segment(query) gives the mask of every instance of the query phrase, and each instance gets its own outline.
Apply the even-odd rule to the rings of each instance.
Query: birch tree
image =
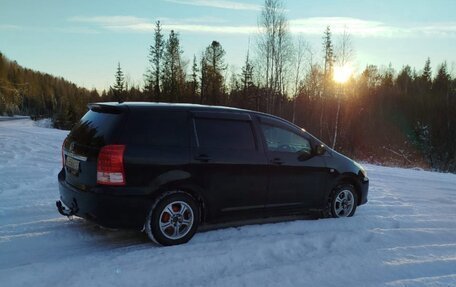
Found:
[[[258,56],[261,61],[264,68],[264,75],[266,91],[266,108],[268,113],[279,113],[281,109],[281,100],[285,90],[285,79],[286,67],[291,57],[291,47],[288,21],[285,15],[284,3],[280,0],[266,0],[258,23],[260,34],[258,41]]]
[[[354,51],[350,34],[349,34],[345,28],[341,37],[340,42],[338,46],[336,54],[337,54],[336,59],[337,64],[341,67],[348,65],[353,59],[354,55]],[[343,90],[338,91],[337,102],[337,108],[335,125],[333,138],[332,145],[333,150],[336,145],[338,133],[339,125],[339,121],[341,105],[341,97],[345,95],[345,85],[342,87],[338,87]]]

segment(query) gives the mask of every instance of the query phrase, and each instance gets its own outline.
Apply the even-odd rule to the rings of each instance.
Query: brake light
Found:
[[[124,170],[123,157],[125,149],[125,145],[108,145],[101,148],[98,158],[97,167],[97,183],[107,185],[125,185],[125,174]]]

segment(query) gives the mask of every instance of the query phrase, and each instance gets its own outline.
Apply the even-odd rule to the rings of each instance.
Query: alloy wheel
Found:
[[[194,214],[192,209],[186,202],[180,201],[174,201],[165,206],[161,213],[159,217],[159,227],[162,234],[169,239],[174,240],[180,239],[184,237],[191,229],[193,225],[194,219]]]
[[[353,210],[355,201],[352,192],[349,190],[343,189],[345,190],[340,191],[334,201],[334,207],[335,215],[338,217],[345,217],[349,216],[352,211]]]

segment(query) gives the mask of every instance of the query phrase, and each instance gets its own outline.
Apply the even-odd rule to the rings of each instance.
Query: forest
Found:
[[[360,74],[350,76],[346,83],[337,83],[334,79],[335,69],[346,65],[354,60],[355,51],[348,31],[335,39],[329,26],[322,33],[321,47],[312,47],[303,37],[290,32],[285,8],[282,0],[266,0],[258,19],[258,33],[253,44],[246,51],[244,64],[239,71],[231,71],[225,60],[226,52],[221,42],[215,39],[209,43],[200,55],[194,55],[191,60],[184,59],[178,31],[164,32],[160,21],[156,22],[148,49],[149,55],[144,64],[146,70],[143,87],[126,82],[120,62],[113,70],[113,85],[108,89],[101,92],[80,87],[64,79],[25,68],[0,53],[0,114],[8,115],[17,114],[29,115],[34,118],[51,117],[56,128],[69,129],[86,111],[87,103],[105,101],[133,101],[178,102],[231,106],[275,114],[291,121],[304,128],[334,149],[358,160],[379,164],[424,168],[446,172],[456,172],[456,79],[449,70],[447,63],[440,63],[437,70],[433,72],[430,59],[423,59],[423,67],[404,66],[399,70],[394,70],[391,64],[383,66],[367,65]]]

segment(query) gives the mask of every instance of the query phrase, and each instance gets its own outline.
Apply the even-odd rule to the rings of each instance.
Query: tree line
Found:
[[[96,101],[141,101],[182,102],[239,107],[271,113],[285,118],[303,127],[335,149],[357,159],[382,164],[390,164],[431,168],[443,171],[456,171],[456,79],[449,73],[447,63],[441,63],[433,76],[430,59],[424,59],[423,68],[417,70],[407,65],[397,71],[390,66],[382,67],[368,65],[358,76],[352,75],[346,84],[338,84],[333,80],[335,67],[346,65],[355,59],[350,33],[346,32],[336,38],[332,34],[329,26],[322,33],[321,47],[313,47],[301,36],[293,36],[289,30],[285,7],[282,0],[266,0],[259,16],[259,32],[254,44],[247,49],[243,66],[239,71],[231,71],[225,60],[226,52],[221,43],[215,40],[207,44],[200,55],[194,55],[191,60],[184,59],[179,33],[175,31],[164,33],[160,22],[156,21],[147,61],[143,87],[133,85],[126,80],[120,62],[117,66],[113,86],[101,93],[78,87],[62,79],[25,69],[0,54],[0,113],[20,113],[53,117],[56,127],[68,129],[86,111],[86,103]]]
[[[62,78],[39,72],[26,68],[22,67],[15,61],[10,60],[0,52],[0,115],[9,115],[18,114],[29,115],[35,118],[52,118],[56,127],[61,128],[70,128],[86,111],[87,102],[99,101],[100,97],[97,91],[78,87],[74,84]]]

